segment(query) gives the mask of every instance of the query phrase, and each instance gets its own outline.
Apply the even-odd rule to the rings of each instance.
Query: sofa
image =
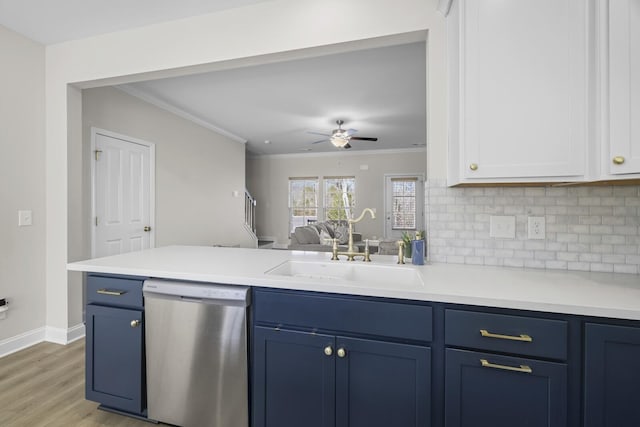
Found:
[[[331,239],[336,238],[339,240],[338,251],[346,251],[348,248],[348,226],[346,221],[326,221],[304,226],[296,227],[294,231],[290,236],[291,242],[288,246],[289,250],[315,251],[324,252],[332,252],[332,243]],[[364,247],[364,242],[362,242],[362,234],[353,232],[354,250],[362,252]]]

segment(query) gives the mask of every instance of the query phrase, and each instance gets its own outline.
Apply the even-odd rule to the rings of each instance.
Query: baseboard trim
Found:
[[[85,333],[85,328],[84,324],[79,324],[67,329],[51,327],[47,326],[44,340],[48,342],[65,345],[84,337]]]
[[[0,357],[3,357],[39,343],[45,340],[45,327],[41,327],[4,340],[0,341]]]
[[[67,329],[48,327],[41,327],[0,341],[0,358],[45,341],[64,345],[69,344],[82,338],[85,336],[85,325],[82,323]]]
[[[84,338],[86,332],[84,323],[82,323],[72,327],[67,330],[67,344],[71,343],[80,339]]]

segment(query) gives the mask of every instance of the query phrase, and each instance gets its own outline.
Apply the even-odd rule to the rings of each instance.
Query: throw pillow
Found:
[[[299,244],[320,244],[320,237],[318,232],[315,227],[311,226],[303,226],[301,227],[297,227],[294,232],[296,239]]]
[[[328,237],[334,238],[335,236],[334,230],[333,229],[329,223],[325,222],[322,222],[318,224],[319,231],[325,230],[324,231],[330,236]]]
[[[349,230],[348,226],[344,225],[341,225],[336,227],[335,232],[336,238],[338,238],[338,243],[342,245],[347,244],[349,239]]]
[[[329,234],[324,230],[321,230],[320,235],[320,240],[321,244],[326,245],[332,245],[333,243],[333,241]]]

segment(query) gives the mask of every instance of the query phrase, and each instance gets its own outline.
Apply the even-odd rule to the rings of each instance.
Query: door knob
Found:
[[[151,231],[151,227],[149,226],[145,226],[144,228],[144,232],[148,232]]]
[[[134,328],[139,326],[141,322],[139,321],[141,320],[132,320],[130,323],[131,327]]]
[[[337,350],[337,354],[339,358],[344,358],[346,355],[346,350],[343,348],[341,348]]]
[[[324,354],[328,356],[331,356],[333,354],[333,350],[331,346],[328,346],[324,348]]]
[[[469,167],[471,169],[469,170],[476,171],[478,169],[478,165],[475,163],[471,163]]]

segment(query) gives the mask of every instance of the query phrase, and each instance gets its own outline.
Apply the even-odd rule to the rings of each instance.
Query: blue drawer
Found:
[[[291,326],[311,330],[317,329],[337,333],[346,333],[422,341],[432,341],[432,310],[430,306],[406,303],[398,303],[319,294],[315,295],[274,291],[255,290],[254,295],[254,309],[255,321],[284,326]]]
[[[568,327],[566,321],[544,319],[531,317],[484,313],[470,311],[452,310],[445,310],[445,345],[539,357],[563,360],[567,358]]]
[[[95,276],[90,275],[87,278],[86,288],[87,292],[86,298],[88,304],[93,303],[98,304],[137,308],[143,308],[142,280],[119,278],[115,277]]]

